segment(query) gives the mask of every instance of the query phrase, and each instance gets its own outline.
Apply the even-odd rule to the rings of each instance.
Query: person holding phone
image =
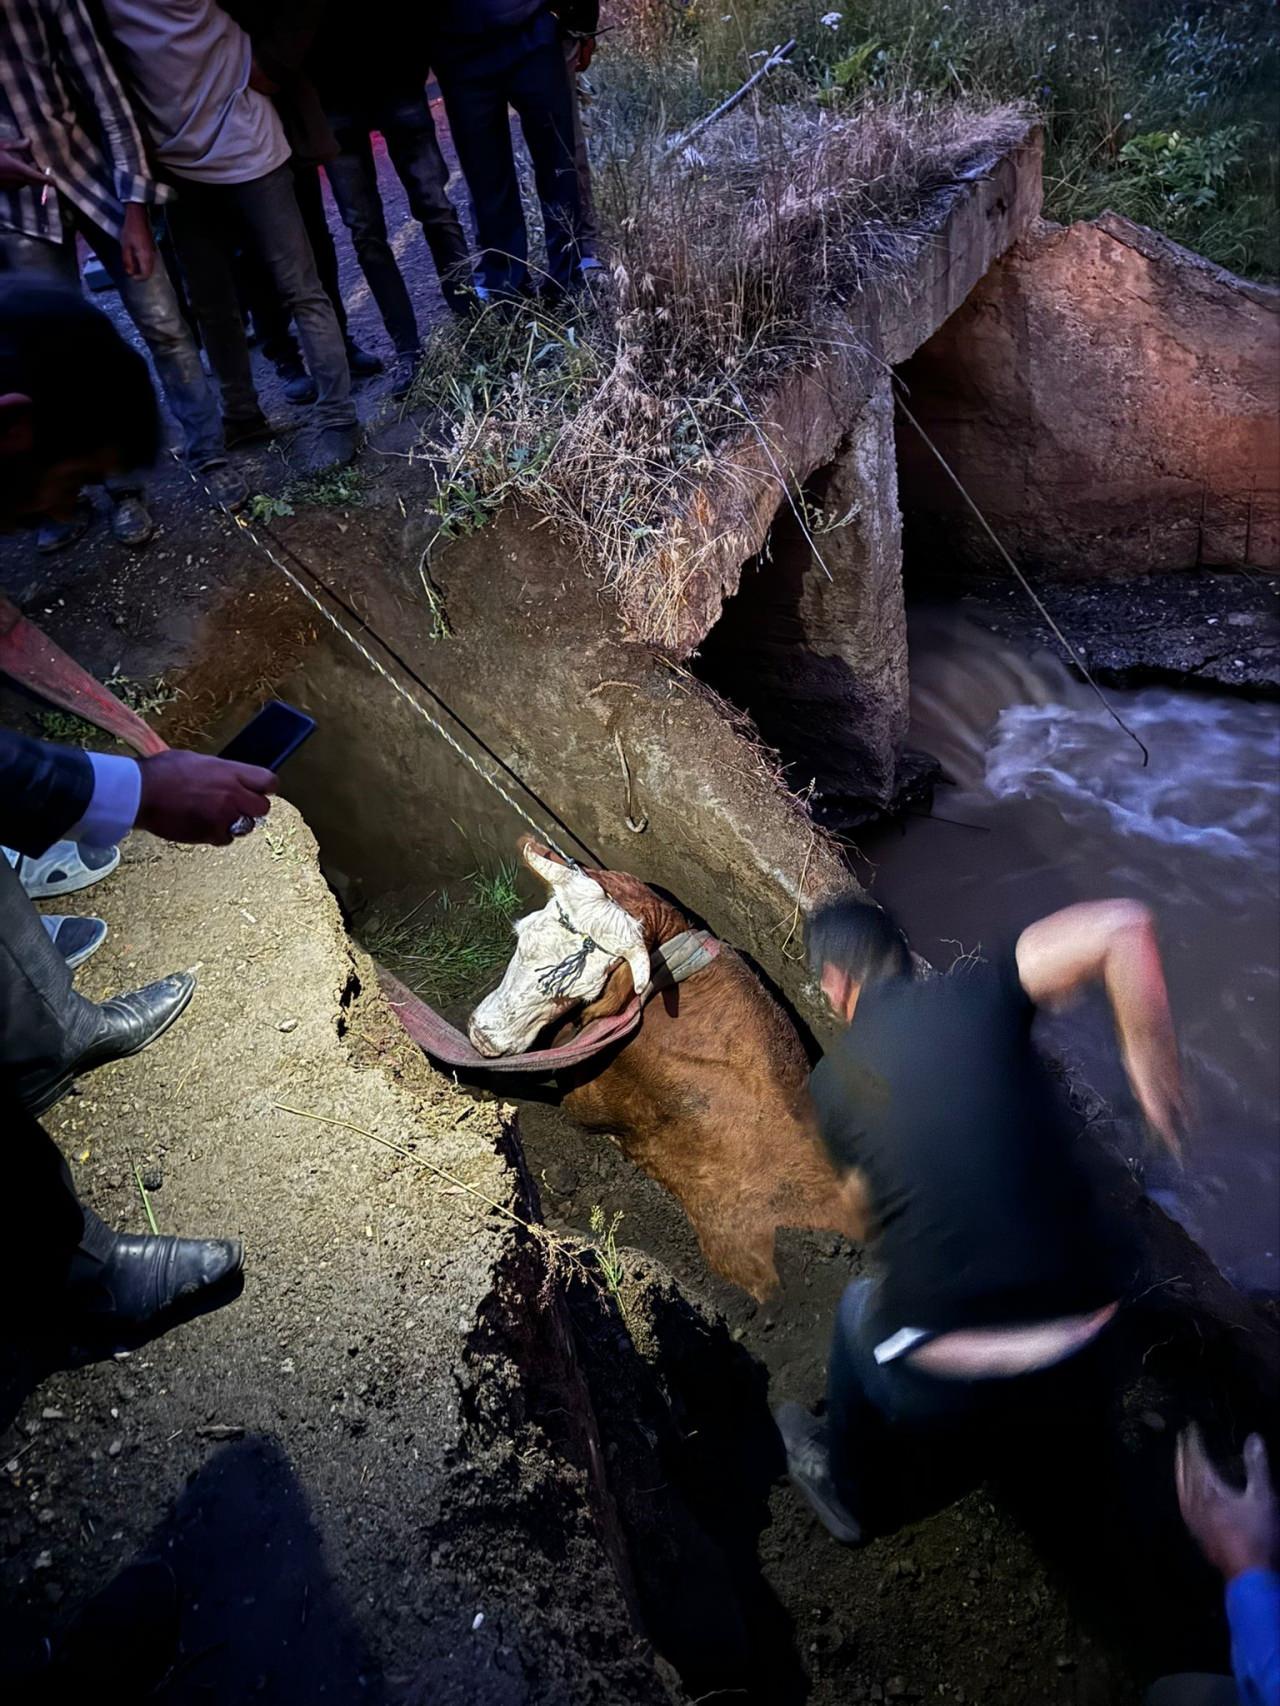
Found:
[[[78,1200],[62,1156],[31,1110],[50,1107],[80,1074],[145,1048],[174,1023],[190,1001],[195,979],[186,971],[99,1004],[81,998],[8,859],[0,859],[0,1121],[10,1202],[21,1205],[0,1241],[0,1315],[15,1336],[52,1322],[70,1339],[112,1342],[146,1324],[161,1322],[235,1280],[244,1259],[239,1241],[116,1234]],[[84,478],[153,460],[159,435],[156,405],[144,361],[78,291],[59,282],[32,277],[0,281],[0,531],[72,505]],[[138,827],[174,841],[226,845],[268,813],[277,781],[267,768],[189,752],[165,752],[146,760],[89,753],[0,730],[0,842],[33,856],[68,835],[101,846]]]

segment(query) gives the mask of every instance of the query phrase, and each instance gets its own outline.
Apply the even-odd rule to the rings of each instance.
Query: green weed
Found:
[[[589,1222],[594,1242],[597,1265],[606,1290],[615,1302],[624,1326],[631,1330],[621,1288],[625,1270],[617,1245],[616,1234],[624,1215],[620,1210],[607,1218],[601,1205],[594,1205],[591,1210]]]
[[[291,516],[295,513],[293,505],[285,497],[262,493],[257,493],[250,498],[245,510],[250,520],[261,523]]]
[[[291,506],[307,505],[342,508],[359,507],[365,500],[364,476],[358,467],[353,464],[321,475],[292,482],[285,488],[284,501]],[[293,513],[292,507],[286,513]]]
[[[493,870],[476,872],[468,880],[461,898],[444,893],[431,896],[398,918],[374,913],[362,924],[359,934],[367,951],[433,1006],[444,1008],[477,998],[511,954],[511,922],[523,903],[516,888],[517,866],[505,863]]]
[[[144,678],[133,678],[120,673],[118,669],[108,676],[104,684],[122,702],[144,719],[167,706],[180,696],[180,690],[167,683],[163,675]],[[79,716],[59,709],[51,709],[38,714],[36,721],[39,732],[44,739],[62,744],[84,746],[103,742],[103,731]]]

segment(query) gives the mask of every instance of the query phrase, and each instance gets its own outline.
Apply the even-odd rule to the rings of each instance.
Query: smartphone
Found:
[[[224,747],[219,756],[225,759],[257,766],[275,772],[295,753],[317,727],[315,720],[284,702],[273,700],[266,704],[236,736]]]

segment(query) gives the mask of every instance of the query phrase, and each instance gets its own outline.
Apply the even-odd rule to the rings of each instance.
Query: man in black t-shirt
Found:
[[[841,1303],[832,1348],[825,1427],[795,1403],[777,1411],[793,1481],[834,1536],[852,1545],[899,1518],[910,1454],[924,1444],[936,1470],[939,1444],[1062,1408],[1086,1395],[1100,1368],[1099,1346],[1134,1266],[1094,1190],[1086,1152],[1074,1137],[1030,1036],[1036,1006],[1061,1006],[1090,984],[1101,983],[1111,1003],[1126,1071],[1141,1108],[1156,1133],[1177,1153],[1182,1116],[1181,1080],[1164,977],[1151,917],[1141,904],[1119,900],[1076,905],[1028,927],[1010,950],[961,966],[946,977],[915,978],[905,938],[880,907],[846,899],[822,908],[809,923],[809,954],[829,1004],[849,1026],[815,1071],[811,1083],[824,1141],[838,1167],[862,1174],[870,1198],[878,1278],[853,1282]]]

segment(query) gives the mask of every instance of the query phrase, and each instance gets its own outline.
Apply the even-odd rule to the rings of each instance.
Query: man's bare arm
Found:
[[[1180,1155],[1185,1106],[1178,1052],[1153,918],[1145,906],[1131,899],[1080,903],[1038,921],[1021,934],[1015,951],[1023,989],[1038,1006],[1063,1006],[1090,984],[1099,983],[1105,988],[1114,1015],[1123,1061],[1131,1086],[1147,1120],[1173,1154]]]

